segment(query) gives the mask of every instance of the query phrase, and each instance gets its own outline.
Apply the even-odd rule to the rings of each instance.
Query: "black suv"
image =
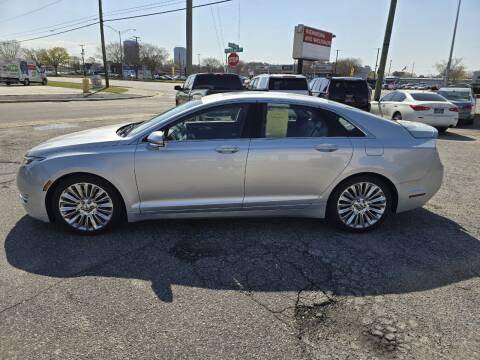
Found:
[[[333,77],[331,78],[316,78],[310,81],[310,89],[312,96],[320,97],[338,102],[357,108],[367,111],[370,111],[370,101],[371,91],[366,80],[360,78],[350,77]]]

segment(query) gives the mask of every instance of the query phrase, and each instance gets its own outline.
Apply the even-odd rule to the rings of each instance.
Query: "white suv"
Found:
[[[249,89],[253,90],[264,91],[274,91],[279,92],[301,94],[306,95],[310,95],[310,94],[306,77],[302,75],[278,74],[263,74],[252,78],[249,84]]]

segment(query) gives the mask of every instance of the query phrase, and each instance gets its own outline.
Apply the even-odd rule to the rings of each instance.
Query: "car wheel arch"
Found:
[[[398,202],[398,191],[394,183],[386,176],[382,174],[374,172],[368,171],[364,171],[366,172],[361,172],[348,175],[340,180],[334,185],[329,193],[328,199],[326,204],[326,208],[328,208],[330,204],[331,198],[332,200],[332,195],[338,187],[342,186],[344,183],[355,177],[370,176],[376,177],[382,180],[389,186],[389,190],[391,191],[392,199],[393,200],[391,206],[392,213],[395,213],[397,208]]]
[[[121,193],[115,185],[110,181],[104,177],[97,174],[86,172],[71,172],[63,175],[54,180],[50,185],[47,190],[45,197],[45,206],[47,213],[50,222],[54,222],[55,218],[53,214],[52,203],[52,199],[54,192],[55,188],[63,181],[71,177],[78,176],[91,176],[99,179],[109,184],[116,192],[118,196],[122,203],[122,218],[127,219],[126,207],[125,200]]]

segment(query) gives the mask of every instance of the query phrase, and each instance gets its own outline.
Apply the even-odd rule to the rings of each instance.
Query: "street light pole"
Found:
[[[374,96],[374,100],[377,101],[380,99],[381,89],[383,81],[386,63],[388,55],[388,52],[393,25],[395,14],[396,7],[397,3],[397,0],[391,0],[387,22],[384,39],[380,61],[379,66],[378,76],[377,76]]]
[[[121,35],[130,31],[136,31],[136,29],[128,29],[121,31],[116,29],[111,26],[107,25],[105,25],[105,26],[118,33],[119,39],[120,60],[121,70],[121,78],[124,79],[123,62],[123,45]]]
[[[459,17],[459,13],[461,5],[461,0],[458,1],[458,2],[456,18],[455,22],[453,35],[451,45],[449,57],[446,69],[445,68],[444,85],[446,88],[448,85],[449,75],[451,64],[453,52],[455,41],[457,26]]]
[[[187,49],[186,70],[187,75],[191,75],[192,73],[192,53],[193,49],[192,44],[192,17],[193,1],[191,0],[186,0],[186,45]]]
[[[84,78],[86,77],[85,65],[84,56],[85,52],[84,51],[84,46],[83,44],[81,45],[80,46],[82,50],[81,52],[82,58],[82,66]]]
[[[98,0],[99,12],[99,22],[100,26],[101,42],[101,47],[102,51],[104,68],[105,76],[105,87],[109,89],[109,80],[107,62],[105,45],[104,32],[103,9],[102,11],[102,0]]]
[[[391,58],[389,65],[389,69],[388,74],[391,75],[391,68],[392,64],[392,60]]]
[[[342,50],[337,49],[336,52],[336,56],[334,70],[334,75],[336,75],[337,71],[338,54],[338,53]]]
[[[376,80],[377,74],[378,56],[379,57],[380,48],[377,48],[377,53],[375,66],[374,75],[374,80]]]

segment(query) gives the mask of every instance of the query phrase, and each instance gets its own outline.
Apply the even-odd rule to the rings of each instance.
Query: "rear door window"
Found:
[[[297,105],[281,104],[275,104],[271,103],[266,105],[265,115],[261,135],[266,138],[305,137],[357,137],[364,136],[363,132],[341,116],[328,110]]]
[[[406,98],[406,96],[402,93],[398,92],[394,92],[392,97],[391,101],[400,102],[404,101]]]
[[[270,77],[269,88],[271,90],[308,90],[307,82],[305,78],[282,78]]]

